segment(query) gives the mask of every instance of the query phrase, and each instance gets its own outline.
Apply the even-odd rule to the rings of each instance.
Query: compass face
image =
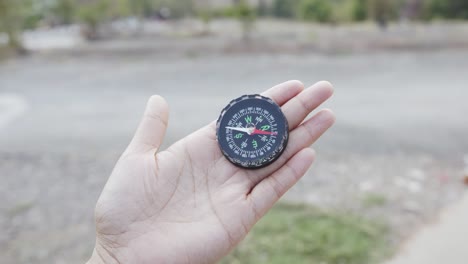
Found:
[[[234,164],[241,167],[254,169],[263,167],[269,165],[279,157],[285,149],[288,139],[288,124],[286,119],[279,106],[269,98],[258,95],[245,95],[230,102],[228,106],[224,108],[217,122],[217,139],[220,147],[225,157]]]

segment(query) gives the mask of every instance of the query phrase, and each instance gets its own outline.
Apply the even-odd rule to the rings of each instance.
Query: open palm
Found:
[[[165,134],[168,118],[168,105],[160,96],[150,97],[145,114],[133,140],[118,162],[99,199],[95,210],[97,231],[96,248],[89,263],[213,263],[223,257],[241,241],[253,226],[273,205],[279,198],[303,176],[314,160],[314,151],[308,147],[323,134],[334,122],[334,115],[329,109],[322,110],[303,123],[307,115],[332,95],[332,86],[327,82],[320,82],[306,90],[299,81],[289,81],[269,89],[263,95],[271,98],[282,107],[283,112],[288,120],[291,132],[288,145],[282,156],[272,164],[264,168],[256,170],[247,170],[234,166],[222,155],[216,140],[215,121],[182,139],[163,151],[157,152]]]

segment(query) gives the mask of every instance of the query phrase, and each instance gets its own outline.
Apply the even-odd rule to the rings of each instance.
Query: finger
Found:
[[[284,165],[290,158],[303,149],[308,147],[316,141],[326,130],[332,126],[335,121],[335,115],[330,109],[323,109],[294,130],[290,132],[290,135],[287,147],[277,161],[257,172],[250,172],[246,175],[249,178],[250,188],[262,181],[264,177],[273,173]]]
[[[312,111],[329,98],[333,93],[333,87],[329,82],[325,81],[321,81],[306,89],[283,105],[282,110],[286,118],[287,118],[290,130],[292,130],[298,126]]]
[[[264,215],[274,204],[282,196],[304,175],[313,163],[315,156],[315,152],[309,148],[305,148],[293,156],[286,164],[270,176],[264,179],[254,187],[249,196],[251,200],[258,218]]]
[[[281,167],[281,163],[285,163],[289,159],[297,153],[303,149],[308,147],[318,140],[335,122],[336,119],[334,113],[329,109],[323,109],[316,114],[308,120],[291,132],[289,142],[282,156],[278,159],[279,163],[269,169],[271,170],[275,170]]]
[[[277,85],[269,89],[261,94],[262,95],[270,98],[274,101],[280,106],[284,104],[304,90],[304,86],[302,82],[295,80],[291,80]]]
[[[293,98],[304,90],[304,86],[302,82],[295,80],[291,80],[277,85],[265,91],[261,95],[271,98],[276,103],[280,106],[284,104]],[[216,120],[208,124],[209,129],[216,129]]]
[[[145,112],[138,128],[128,148],[129,151],[134,152],[138,152],[157,151],[163,140],[167,127],[169,108],[167,103],[162,97],[157,95],[152,95],[148,101]]]

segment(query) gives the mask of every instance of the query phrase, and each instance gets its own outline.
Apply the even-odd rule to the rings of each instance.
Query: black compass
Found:
[[[221,150],[224,155],[229,161],[238,166],[251,169],[260,168],[268,165],[275,161],[283,152],[287,145],[289,133],[287,121],[279,106],[272,99],[259,95],[244,95],[230,102],[222,111],[217,123],[217,139]]]

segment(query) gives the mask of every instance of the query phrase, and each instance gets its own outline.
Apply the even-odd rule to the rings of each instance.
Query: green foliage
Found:
[[[272,12],[275,17],[286,18],[296,18],[297,16],[298,5],[300,1],[301,0],[274,0],[272,10]]]
[[[449,12],[449,5],[447,0],[429,0],[428,2],[427,0],[426,8],[425,12],[427,13],[427,17],[430,19],[437,18],[442,18],[446,17]]]
[[[313,264],[330,263],[351,264],[376,263],[389,253],[388,243],[385,239],[387,229],[383,224],[371,221],[347,214],[341,213],[327,213],[310,206],[302,205],[279,204],[272,209],[253,229],[247,237],[222,263],[268,264],[301,263]]]
[[[151,7],[152,10],[157,11],[161,10],[162,8],[166,8],[170,10],[171,16],[171,18],[179,18],[190,15],[195,13],[194,10],[193,0],[176,0],[178,1],[172,0],[152,0]]]
[[[197,13],[198,17],[205,23],[209,23],[212,19],[214,14],[209,10],[205,9],[198,12]]]
[[[248,5],[246,1],[242,1],[242,0],[235,6],[234,11],[234,16],[239,19],[243,21],[251,21],[255,20],[256,14],[254,8],[251,8],[249,4]]]
[[[384,196],[380,194],[374,193],[369,193],[362,197],[362,202],[364,206],[369,208],[373,207],[377,207],[385,205],[387,202],[387,198]]]
[[[331,22],[332,16],[333,7],[329,0],[301,0],[299,6],[299,15],[301,19],[309,21],[326,22]]]
[[[353,16],[353,0],[335,0],[331,2],[332,6],[332,15],[331,22],[338,23],[345,23],[349,22],[354,21]]]
[[[351,16],[354,22],[355,21],[363,21],[367,19],[369,15],[368,12],[368,0],[352,0],[352,5]]]
[[[76,6],[75,1],[71,0],[58,0],[55,5],[51,7],[51,12],[57,17],[58,21],[58,23],[63,24],[70,24],[74,21],[76,13]]]
[[[34,4],[34,0],[0,0],[0,30],[6,31],[7,30],[11,30],[20,31],[24,29],[30,29],[36,27],[39,23],[43,17],[43,14],[39,8],[33,8]]]
[[[342,22],[361,21],[372,18],[384,26],[388,21],[397,19],[408,12],[415,14],[412,18],[433,19],[468,19],[468,0],[417,0],[423,3],[411,11],[410,0],[259,0],[257,7],[249,6],[247,0],[236,0],[234,4],[221,10],[198,10],[197,14],[207,25],[213,17],[224,16],[236,18],[241,22],[245,33],[251,31],[257,15],[264,15],[271,14],[276,17],[322,22]],[[145,17],[153,16],[163,10],[170,10],[169,18],[178,18],[194,14],[194,0],[50,0],[0,0],[0,30],[8,34],[12,46],[20,46],[20,32],[25,29],[33,29],[45,21],[52,21],[59,24],[67,24],[75,22],[81,22],[95,30],[101,23],[117,18],[130,16]]]
[[[425,7],[424,14],[424,18],[429,19],[439,18],[446,19],[468,19],[468,0],[427,0]]]
[[[8,37],[8,46],[15,51],[24,52],[24,49],[21,42],[20,35],[26,24],[30,24],[35,25],[36,21],[35,19],[27,20],[31,17],[32,11],[31,6],[33,1],[27,0],[0,0],[0,32],[5,32]]]
[[[150,0],[127,0],[128,7],[131,14],[142,17],[149,16],[154,12],[152,5],[152,1]]]
[[[99,32],[99,28],[102,23],[109,20],[116,15],[115,12],[116,10],[120,10],[120,5],[112,5],[111,0],[95,0],[90,2],[82,3],[79,7],[77,13],[77,19],[85,25],[82,31],[82,35],[89,40],[94,40],[100,38]]]
[[[216,12],[219,15],[227,17],[231,17],[239,20],[242,26],[243,35],[243,39],[246,40],[248,39],[251,31],[252,31],[256,18],[256,10],[249,5],[245,0],[240,0],[234,6],[226,8]]]
[[[250,7],[250,6],[246,1],[242,0],[237,3],[237,4],[215,11],[214,12],[215,16],[221,16],[234,18],[245,21],[250,20],[248,21],[255,20],[256,16],[256,13],[254,8]]]
[[[110,18],[110,2],[107,0],[95,0],[97,1],[90,2],[80,5],[78,12],[78,16],[79,20],[93,28],[97,27],[100,23]]]
[[[361,21],[369,19],[373,19],[385,24],[387,21],[399,19],[401,15],[401,12],[405,12],[407,7],[411,3],[406,0],[274,0],[272,4],[272,12],[273,16],[283,18],[301,19],[310,21],[327,22],[338,22]],[[419,18],[428,19],[468,19],[468,0],[422,0],[418,8],[414,3],[408,8],[417,8],[422,9],[423,15]],[[416,10],[417,13],[421,13]]]
[[[32,14],[25,15],[23,19],[22,20],[22,29],[33,29],[37,27],[43,19],[44,18],[43,14],[39,13],[30,13]]]
[[[176,1],[166,0],[90,0],[78,4],[77,16],[80,21],[92,27],[95,27],[102,23],[111,19],[130,16],[145,17],[151,16],[163,9],[168,9],[170,12],[170,18],[179,18],[193,13],[193,5],[191,0],[180,0]],[[60,0],[63,1],[70,1],[68,0]]]

